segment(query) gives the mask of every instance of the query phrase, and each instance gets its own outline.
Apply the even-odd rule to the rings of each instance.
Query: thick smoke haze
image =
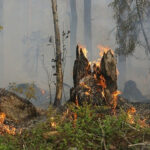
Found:
[[[35,82],[39,87],[47,89],[47,82],[46,75],[42,66],[42,55],[44,55],[45,60],[47,68],[51,68],[51,60],[54,56],[53,47],[49,45],[49,37],[54,35],[53,22],[51,6],[51,0],[0,0],[0,24],[5,28],[0,33],[0,87],[7,87],[10,82],[22,83],[29,82]],[[107,5],[112,1],[108,0],[92,0],[91,9],[91,32],[92,46],[92,59],[97,59],[98,57],[99,51],[97,47],[98,45],[102,45],[107,46],[113,49],[117,47],[115,40],[115,29],[116,25],[113,16],[113,10]],[[133,56],[127,57],[127,72],[126,81],[131,80],[135,81],[138,89],[141,91],[144,96],[150,97],[149,93],[150,87],[150,72],[149,61],[148,59],[144,60],[146,56],[143,48],[136,48],[136,51],[134,55],[141,59],[138,59]],[[58,0],[58,4],[59,22],[61,33],[64,29],[64,31],[70,30],[70,0]],[[77,26],[77,43],[85,45],[84,30],[84,1],[76,0],[76,5],[78,21]],[[65,74],[64,78],[66,84],[72,85],[72,73],[73,67],[72,65],[75,58],[75,49],[71,49],[70,42],[70,38],[66,43],[67,51],[67,64],[65,70]],[[123,91],[124,83],[118,86]],[[87,40],[91,38],[86,37]]]

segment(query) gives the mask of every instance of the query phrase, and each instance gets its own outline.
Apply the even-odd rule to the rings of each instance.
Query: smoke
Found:
[[[0,87],[6,87],[9,82],[25,83],[35,81],[39,86],[43,88],[47,88],[47,79],[41,64],[41,55],[45,54],[48,67],[50,71],[54,71],[51,68],[51,60],[53,57],[53,47],[47,46],[49,37],[54,35],[54,31],[50,0],[14,0],[12,1],[0,0],[0,25],[4,26],[4,30],[0,34]],[[97,59],[99,52],[97,46],[100,44],[114,49],[117,47],[116,42],[115,35],[116,31],[115,29],[116,25],[113,16],[113,11],[108,5],[110,2],[110,0],[96,0],[92,1],[91,8],[91,22],[87,21],[87,28],[91,28],[91,36],[85,34],[84,23],[84,17],[90,17],[87,16],[88,12],[84,15],[84,1],[76,0],[76,14],[72,14],[78,19],[72,20],[72,26],[70,23],[71,14],[71,10],[69,0],[57,0],[58,4],[59,22],[61,33],[64,29],[65,31],[70,30],[70,24],[73,29],[73,26],[77,20],[76,36],[70,40],[76,39],[73,44],[80,43],[88,47],[89,51],[92,50],[92,59]],[[126,72],[127,74],[126,81],[131,80],[135,81],[137,87],[145,97],[149,94],[150,87],[149,66],[149,59],[141,61],[133,56],[127,57],[127,65]],[[66,42],[67,51],[67,59],[64,78],[66,84],[72,85],[72,73],[73,67],[72,65],[75,58],[75,50],[70,44],[71,41]],[[137,47],[134,55],[140,58],[145,58],[144,48]],[[147,23],[145,26],[149,32],[149,27]],[[89,42],[89,46],[85,44]],[[85,43],[85,37],[87,41]],[[89,57],[91,55],[89,52]]]

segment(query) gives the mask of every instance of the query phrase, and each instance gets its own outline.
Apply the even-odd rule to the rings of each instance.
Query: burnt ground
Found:
[[[24,121],[20,122],[17,122],[17,123],[7,118],[5,119],[4,124],[11,126],[16,128],[18,132],[19,132],[21,128],[21,132],[22,131],[33,128],[37,125],[46,121],[47,119],[47,111],[43,109],[39,109],[39,107],[37,110],[38,114],[39,115],[29,120]]]
[[[138,114],[142,117],[144,117],[141,119],[146,119],[149,124],[150,124],[150,103],[143,103],[139,102],[137,103],[130,103],[136,108],[137,114]]]
[[[118,102],[117,112],[119,113],[120,112],[120,108],[126,111],[131,107],[132,107],[132,106],[136,108],[136,115],[139,115],[142,120],[145,119],[146,119],[146,123],[150,125],[150,103],[135,102],[133,103],[134,102],[131,103],[121,97],[119,97]],[[23,130],[21,131],[33,128],[37,125],[39,124],[47,121],[47,113],[48,111],[43,109],[39,109],[39,107],[37,110],[39,115],[29,120],[21,122],[15,123],[11,120],[10,121],[7,117],[4,123],[7,125],[8,125],[15,127],[19,132],[19,129]],[[63,105],[61,108],[62,108],[61,111],[64,111]],[[108,109],[110,110],[109,112],[112,110]],[[105,113],[104,111],[103,113]],[[107,111],[106,113],[108,113]]]

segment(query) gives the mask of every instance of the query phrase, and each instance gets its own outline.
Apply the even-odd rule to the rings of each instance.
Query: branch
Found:
[[[129,147],[142,146],[150,146],[150,143],[146,142],[143,143],[131,144],[127,146]]]
[[[146,33],[144,29],[144,24],[143,26],[142,18],[139,7],[138,2],[138,0],[136,0],[136,4],[137,12],[139,19],[141,27],[145,41],[147,46],[148,52],[150,52],[150,47],[148,39]]]

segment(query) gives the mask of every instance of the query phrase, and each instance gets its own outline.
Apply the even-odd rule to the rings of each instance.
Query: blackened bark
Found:
[[[112,55],[111,50],[109,50],[105,55],[105,52],[101,61],[101,73],[104,77],[106,81],[106,86],[108,90],[109,88],[110,93],[112,93],[116,91],[117,89],[117,72],[116,63],[117,65],[116,58],[115,60],[113,53]]]
[[[88,75],[91,71],[90,66],[88,60],[85,56],[82,50],[83,49],[79,47],[81,46],[77,46],[76,51],[76,59],[74,63],[73,74],[74,87],[76,87],[79,83],[80,80],[84,77]]]

